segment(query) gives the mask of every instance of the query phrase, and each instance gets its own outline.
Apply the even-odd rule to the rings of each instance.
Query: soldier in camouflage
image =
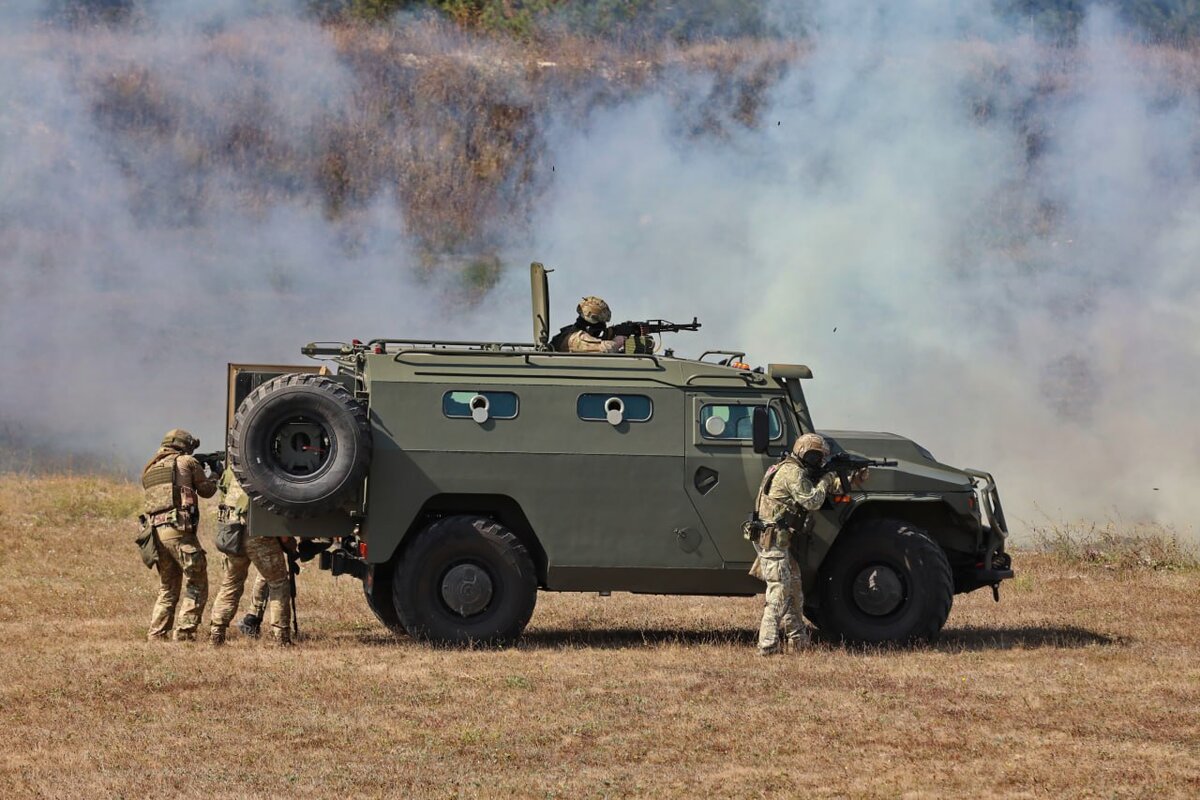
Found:
[[[552,341],[552,348],[560,352],[581,353],[617,353],[625,351],[625,336],[605,338],[606,328],[612,317],[610,308],[603,299],[593,296],[583,297],[577,307],[577,320],[571,325],[562,328]]]
[[[192,455],[200,441],[183,429],[173,429],[164,436],[159,449],[142,470],[142,482],[145,495],[144,513],[155,542],[160,589],[152,614],[148,636],[151,641],[168,639],[173,627],[176,641],[193,641],[207,600],[208,584],[206,557],[197,536],[199,513],[198,497],[207,498],[215,494],[216,484]],[[176,605],[181,605],[176,626]],[[181,587],[184,596],[180,604]]]
[[[793,536],[806,533],[811,526],[810,513],[821,508],[827,495],[844,493],[839,476],[829,472],[814,482],[808,469],[818,469],[830,455],[829,445],[819,434],[809,433],[799,437],[785,460],[769,468],[762,481],[756,502],[756,515],[761,525],[755,531],[758,554],[750,572],[766,583],[765,600],[758,641],[759,655],[770,655],[781,652],[780,627],[795,651],[809,643],[809,635],[802,618],[804,603],[799,566],[789,549]],[[868,477],[863,469],[852,481],[856,486]]]
[[[280,539],[271,537],[251,537],[245,525],[249,510],[249,499],[229,467],[221,477],[220,486],[222,497],[220,512],[222,520],[228,524],[240,525],[241,556],[223,555],[223,572],[221,585],[213,607],[210,631],[210,643],[217,647],[225,643],[227,627],[236,613],[251,563],[258,570],[261,580],[265,581],[268,596],[266,607],[273,642],[284,646],[291,645],[291,594],[289,582],[289,567]]]

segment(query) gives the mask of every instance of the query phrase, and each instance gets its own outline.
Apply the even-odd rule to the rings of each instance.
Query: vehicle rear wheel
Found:
[[[449,644],[507,644],[516,639],[529,621],[536,601],[537,585],[535,566],[526,548],[511,531],[495,521],[479,516],[460,515],[438,520],[424,529],[405,547],[396,564],[393,583],[394,604],[403,627],[414,637]]]
[[[235,414],[229,442],[229,461],[241,485],[254,501],[272,512],[291,517],[313,516],[339,506],[358,489],[366,473],[371,454],[370,427],[366,409],[343,385],[328,377],[309,374],[287,374],[263,384],[245,398]]]
[[[935,639],[946,621],[952,604],[953,578],[948,560],[942,548],[920,528],[895,520],[871,520],[845,532],[837,541],[822,567],[819,582],[821,600],[818,618],[822,638],[859,643],[910,642]]]
[[[369,568],[368,577],[363,582],[364,595],[368,606],[379,621],[396,635],[401,636],[407,633],[395,608],[393,594],[393,573],[391,564],[372,565]]]

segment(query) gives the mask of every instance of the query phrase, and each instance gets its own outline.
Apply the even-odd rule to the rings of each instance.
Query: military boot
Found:
[[[764,657],[778,654],[782,652],[782,648],[779,642],[766,647],[758,647],[757,654]]]
[[[290,632],[286,629],[273,628],[271,632],[271,644],[278,647],[291,647],[294,643],[291,638]]]
[[[174,641],[179,642],[194,642],[196,638],[195,630],[182,631],[177,629],[174,633]]]
[[[243,635],[254,638],[259,637],[261,629],[262,620],[260,616],[252,613],[246,613],[238,624],[238,629]]]
[[[214,647],[219,647],[225,644],[226,640],[226,629],[223,627],[217,627],[215,626],[211,628],[209,635],[209,644]]]
[[[812,639],[811,634],[807,629],[788,637],[788,646],[789,652],[794,654],[804,652],[811,648],[812,644]]]

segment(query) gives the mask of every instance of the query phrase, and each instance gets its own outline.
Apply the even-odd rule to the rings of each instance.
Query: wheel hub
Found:
[[[297,477],[312,476],[323,468],[328,461],[329,447],[328,435],[319,424],[300,419],[288,421],[277,428],[273,437],[272,451],[279,467],[288,474]]]
[[[855,579],[853,586],[853,594],[856,605],[864,612],[872,616],[884,616],[896,610],[904,600],[904,583],[895,570],[885,565],[871,565],[862,570]]]
[[[442,597],[448,608],[465,617],[479,613],[485,609],[492,598],[493,588],[491,579],[484,570],[473,564],[459,564],[448,571],[442,582]]]

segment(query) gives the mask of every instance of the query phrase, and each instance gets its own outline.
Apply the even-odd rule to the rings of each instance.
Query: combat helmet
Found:
[[[169,431],[164,435],[161,443],[161,447],[174,449],[185,453],[192,453],[199,445],[201,440],[191,435],[187,430],[177,428]]]
[[[590,324],[606,324],[612,319],[611,311],[607,303],[601,298],[594,296],[589,296],[582,298],[577,307],[578,316]]]
[[[792,448],[792,455],[799,460],[803,460],[805,453],[812,451],[820,451],[822,454],[822,461],[827,460],[831,452],[829,444],[823,437],[815,433],[807,433],[797,438]]]

